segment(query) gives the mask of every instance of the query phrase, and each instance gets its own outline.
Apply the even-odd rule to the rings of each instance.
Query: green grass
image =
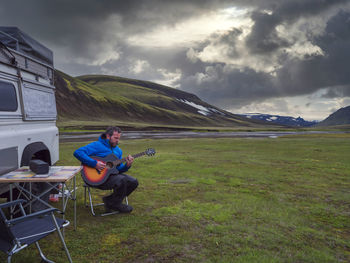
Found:
[[[318,262],[350,262],[350,248],[350,136],[328,136],[291,137],[275,139],[219,139],[135,140],[122,141],[121,146],[125,153],[136,153],[150,147],[156,148],[156,156],[137,159],[129,174],[138,178],[140,186],[128,199],[134,210],[131,214],[105,217],[93,217],[83,203],[82,179],[78,177],[78,227],[76,232],[71,225],[66,231],[66,241],[74,262]],[[49,258],[62,262],[67,262],[56,235],[52,235],[41,242],[43,250]],[[65,143],[60,145],[60,162],[56,165],[79,165],[72,156],[72,152],[85,143]],[[13,262],[38,262],[38,256],[34,246],[22,251],[15,256]],[[66,216],[72,220],[72,204]],[[100,191],[96,194],[101,197],[106,192]],[[6,259],[2,253],[0,260]]]
[[[146,108],[150,107],[149,105],[162,107],[163,104],[163,108],[178,111],[184,110],[176,104],[177,100],[174,98],[163,94],[162,92],[141,86],[127,83],[121,83],[116,80],[114,81],[110,81],[98,83],[94,84],[95,88],[99,90],[101,93],[105,93],[109,99],[113,99],[119,100],[120,98],[124,98],[130,100],[134,103],[138,102],[140,107],[141,106]]]

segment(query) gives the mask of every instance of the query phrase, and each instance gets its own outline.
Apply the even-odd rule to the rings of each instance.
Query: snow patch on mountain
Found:
[[[198,113],[203,115],[207,116],[213,113],[222,114],[220,115],[225,115],[224,113],[220,111],[213,108],[208,108],[190,101],[183,99],[177,99],[180,101],[187,104],[188,105],[192,107],[196,108]]]

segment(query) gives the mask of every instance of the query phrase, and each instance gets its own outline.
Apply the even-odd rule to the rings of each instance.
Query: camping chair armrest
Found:
[[[19,203],[25,203],[26,201],[22,199],[17,199],[19,200],[16,200],[0,204],[0,207],[1,209],[4,208],[11,206],[17,205]]]
[[[53,213],[55,211],[60,211],[59,209],[55,208],[49,208],[44,210],[43,210],[29,214],[16,218],[9,220],[7,220],[7,223],[12,224],[18,223],[24,221],[25,221],[30,218],[37,217],[51,213]]]

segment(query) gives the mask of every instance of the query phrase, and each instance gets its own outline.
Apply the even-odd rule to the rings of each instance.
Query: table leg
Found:
[[[62,210],[63,214],[62,215],[62,219],[65,220],[65,183],[60,184],[62,185],[61,192],[62,190]],[[64,228],[62,228],[62,233],[64,237]]]
[[[74,176],[73,182],[74,198],[74,230],[76,230],[77,223],[76,208],[76,176]]]
[[[13,185],[11,182],[9,186],[10,190],[9,188],[10,192],[10,202],[14,201],[13,200]],[[14,208],[12,207],[10,207],[10,216],[11,220],[13,218],[13,214]]]
[[[32,184],[33,183],[29,182],[29,190],[30,194],[29,207],[29,213],[32,213],[32,203],[33,201],[32,194],[33,196],[32,191]]]

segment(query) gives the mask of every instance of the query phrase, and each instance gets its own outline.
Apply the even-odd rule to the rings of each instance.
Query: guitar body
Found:
[[[108,177],[112,174],[118,174],[119,172],[117,168],[116,167],[120,164],[126,161],[126,158],[120,159],[119,159],[113,154],[109,154],[108,156],[104,157],[89,156],[92,158],[92,159],[103,162],[106,164],[106,168],[102,169],[104,170],[99,171],[95,168],[90,167],[86,165],[83,165],[83,168],[81,172],[84,182],[91,186],[98,186],[102,184],[107,181]],[[143,155],[152,156],[155,154],[155,150],[151,148],[150,148],[145,151],[134,155],[131,157],[137,158],[143,156]]]
[[[90,167],[86,165],[83,165],[83,168],[81,172],[84,182],[92,186],[98,186],[102,184],[107,181],[109,175],[114,174],[118,174],[119,172],[116,167],[113,163],[114,162],[118,160],[119,160],[114,154],[110,154],[109,156],[103,157],[90,156],[92,159],[106,163],[106,168],[102,169],[104,170],[99,171],[95,168]]]

